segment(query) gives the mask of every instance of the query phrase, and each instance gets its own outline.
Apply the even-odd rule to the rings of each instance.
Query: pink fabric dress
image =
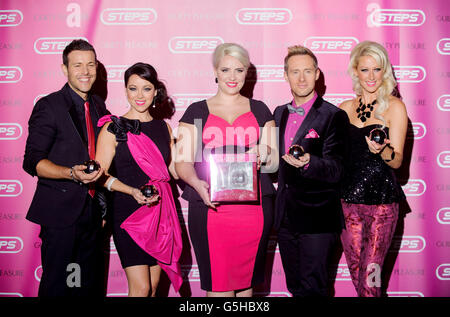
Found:
[[[170,178],[164,158],[155,143],[136,126],[142,125],[136,120],[129,120],[125,118],[119,118],[107,115],[99,120],[98,125],[101,126],[109,121],[113,121],[113,131],[116,135],[116,141],[121,142],[125,141],[132,157],[139,167],[147,175],[148,183],[156,187],[159,193],[160,199],[157,204],[150,206],[145,205],[130,211],[130,215],[120,224],[120,228],[125,230],[139,247],[154,258],[162,269],[166,272],[176,291],[178,291],[182,283],[181,269],[178,261],[182,250],[181,230],[171,189],[169,183]],[[123,249],[118,248],[119,254],[123,257]],[[164,128],[166,123],[162,123]]]
[[[219,292],[243,289],[250,287],[258,248],[263,230],[264,218],[261,204],[250,205],[246,204],[218,205],[217,210],[208,209],[207,229],[210,255],[211,268],[212,290]],[[203,130],[203,142],[206,148],[234,145],[245,147],[256,145],[259,135],[259,126],[252,112],[247,112],[236,118],[232,124],[217,116],[210,114]],[[241,133],[246,129],[248,133]],[[237,133],[231,133],[232,129]]]
[[[201,288],[206,291],[221,292],[246,289],[263,283],[265,279],[265,263],[268,242],[273,223],[275,191],[269,175],[258,172],[260,196],[258,202],[250,202],[243,204],[220,204],[216,210],[208,209],[196,191],[188,185],[184,188],[182,197],[189,202],[188,224],[191,243],[194,249],[200,275]],[[250,99],[250,111],[239,116],[231,124],[221,118],[210,113],[205,99],[190,105],[179,121],[188,124],[195,125],[202,135],[201,142],[197,149],[194,167],[199,178],[205,181],[209,178],[208,173],[209,169],[208,164],[209,153],[244,153],[259,143],[260,133],[262,127],[274,118],[269,109],[262,101]]]

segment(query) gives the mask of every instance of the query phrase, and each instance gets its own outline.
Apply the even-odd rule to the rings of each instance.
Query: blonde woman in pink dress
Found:
[[[269,234],[272,225],[274,189],[268,174],[260,171],[277,169],[277,161],[271,157],[278,157],[275,138],[271,138],[271,130],[275,125],[271,112],[263,102],[244,97],[239,93],[244,84],[250,63],[247,51],[238,44],[226,43],[217,47],[213,55],[213,63],[218,89],[214,97],[191,104],[181,119],[178,130],[176,165],[177,175],[188,184],[181,197],[189,201],[189,214],[188,218],[190,238],[194,249],[200,274],[201,288],[207,291],[207,296],[235,297],[249,297],[253,295],[253,287],[264,281],[265,257]],[[259,173],[260,183],[260,200],[254,203],[224,204],[216,205],[209,200],[208,175],[206,166],[208,153],[226,148],[239,148],[258,155],[261,168]]]

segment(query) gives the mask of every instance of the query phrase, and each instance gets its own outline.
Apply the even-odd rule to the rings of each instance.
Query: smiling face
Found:
[[[231,95],[239,93],[245,83],[245,79],[247,74],[247,70],[241,62],[236,58],[229,55],[225,55],[220,61],[217,68],[214,72],[218,81],[218,88],[223,92]]]
[[[372,93],[376,92],[381,85],[382,85],[384,72],[382,68],[374,58],[370,56],[361,56],[358,61],[358,64],[354,72],[359,81],[360,84],[363,90],[367,92]]]
[[[71,88],[79,95],[85,100],[86,100],[87,95],[96,79],[96,74],[97,64],[94,52],[88,51],[74,50],[67,55],[68,59],[67,66],[63,64],[62,69],[64,74],[68,79],[68,83]]]
[[[320,73],[319,69],[315,67],[313,58],[308,55],[293,55],[288,59],[287,64],[287,69],[284,74],[285,79],[289,84],[293,95],[296,100],[302,103],[309,101],[314,95],[315,82],[319,77]]]
[[[127,99],[132,109],[140,113],[147,111],[149,107],[152,103],[154,98],[157,94],[157,91],[154,86],[151,82],[144,79],[135,74],[134,74],[129,77],[128,82],[126,88],[126,93]]]

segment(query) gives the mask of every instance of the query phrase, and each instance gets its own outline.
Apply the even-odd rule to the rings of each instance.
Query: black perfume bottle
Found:
[[[90,160],[83,163],[86,167],[87,168],[83,171],[87,174],[89,174],[100,169],[100,165],[94,160]]]
[[[374,129],[370,132],[369,139],[376,142],[377,143],[382,145],[387,137],[386,133],[381,129],[377,128],[375,129]]]
[[[153,196],[160,194],[154,185],[148,185],[148,184],[140,187],[140,190],[143,195],[148,198],[152,197]]]
[[[294,157],[294,158],[298,159],[305,154],[305,152],[302,146],[295,144],[289,148],[288,153]]]

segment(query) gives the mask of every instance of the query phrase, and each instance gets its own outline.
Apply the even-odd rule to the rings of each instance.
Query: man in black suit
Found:
[[[64,49],[62,70],[68,80],[62,89],[40,99],[35,106],[29,120],[29,133],[26,144],[23,169],[32,176],[38,176],[37,187],[26,218],[41,226],[40,236],[42,240],[41,257],[43,271],[38,296],[102,295],[103,266],[101,244],[101,212],[94,202],[95,190],[93,183],[103,174],[102,168],[89,174],[84,172],[86,166],[82,164],[95,156],[95,143],[99,130],[97,123],[98,119],[108,113],[103,100],[89,92],[96,79],[97,67],[97,60],[95,51],[91,44],[83,40],[74,40]]]
[[[278,175],[278,187],[276,201],[275,227],[278,231],[278,238],[280,253],[286,277],[288,290],[295,296],[326,296],[328,283],[328,266],[330,255],[337,241],[343,225],[343,219],[339,194],[339,185],[343,172],[343,162],[346,149],[346,135],[348,120],[346,113],[323,99],[315,93],[315,85],[320,73],[315,55],[307,48],[300,46],[293,46],[288,49],[288,54],[285,59],[285,79],[290,85],[294,101],[275,108],[274,115],[276,124],[279,128],[280,160]],[[295,144],[302,146],[305,153],[297,159],[288,153],[289,147]]]

